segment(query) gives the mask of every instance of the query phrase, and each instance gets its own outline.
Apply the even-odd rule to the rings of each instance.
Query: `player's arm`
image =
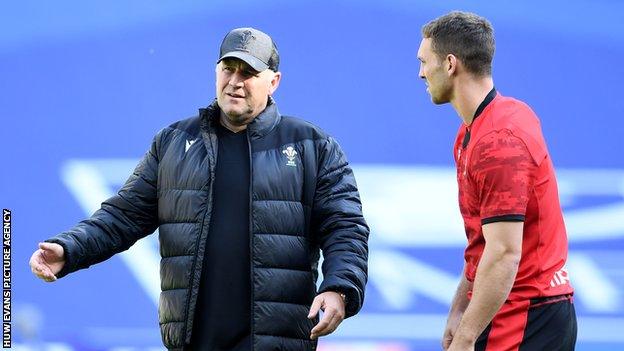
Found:
[[[468,281],[465,275],[465,267],[462,274],[455,294],[453,298],[449,312],[445,329],[442,340],[442,347],[446,350],[450,345],[456,332],[462,317],[469,303],[468,293],[472,288],[472,282]]]
[[[483,232],[485,240],[485,248],[479,264],[477,270],[473,288],[472,298],[465,311],[455,335],[450,350],[472,349],[477,338],[483,331],[507,298],[513,285],[521,257],[523,229],[523,222],[496,222],[483,225]]]

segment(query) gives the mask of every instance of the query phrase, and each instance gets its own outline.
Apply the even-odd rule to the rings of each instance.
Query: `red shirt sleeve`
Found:
[[[500,130],[488,134],[479,139],[470,156],[470,173],[476,185],[479,196],[480,215],[482,224],[503,221],[524,221],[527,206],[533,184],[534,175],[537,168],[524,142],[519,138],[515,136],[508,130]]]

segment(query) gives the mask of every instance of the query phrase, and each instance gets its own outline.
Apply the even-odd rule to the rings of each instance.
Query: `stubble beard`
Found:
[[[254,111],[251,109],[249,109],[244,112],[240,114],[234,113],[235,114],[223,112],[222,110],[222,117],[226,119],[229,123],[230,124],[236,126],[242,126],[250,123],[253,119],[252,115],[250,114]]]
[[[445,85],[438,89],[438,94],[433,94],[433,91],[431,94],[431,99],[434,104],[439,105],[445,104],[450,102],[451,98],[451,87],[446,85]]]

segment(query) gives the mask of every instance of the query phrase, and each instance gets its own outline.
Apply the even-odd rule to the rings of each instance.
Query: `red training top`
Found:
[[[536,115],[525,103],[499,94],[493,89],[475,112],[475,118],[470,126],[462,125],[458,132],[454,149],[459,189],[459,205],[464,221],[468,244],[465,251],[466,277],[469,281],[474,281],[478,264],[485,246],[482,225],[500,221],[524,221],[521,261],[509,300],[529,299],[573,293],[564,265],[567,259],[568,242],[559,201],[555,172],[541,130],[540,123]]]

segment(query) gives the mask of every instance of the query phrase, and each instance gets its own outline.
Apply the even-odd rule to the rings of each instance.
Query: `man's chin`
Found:
[[[225,115],[231,120],[237,120],[244,119],[243,113],[239,111],[231,110],[222,110]]]
[[[444,99],[437,97],[431,96],[431,100],[433,104],[438,105],[440,105],[448,103],[449,101],[448,99]]]
[[[240,109],[231,109],[225,108],[227,109],[222,109],[222,111],[228,118],[229,119],[233,121],[244,120],[247,118],[247,111],[243,111]]]
[[[242,113],[239,111],[223,111],[224,114],[230,124],[240,126],[245,125],[251,122],[254,118],[250,117],[249,113]]]

